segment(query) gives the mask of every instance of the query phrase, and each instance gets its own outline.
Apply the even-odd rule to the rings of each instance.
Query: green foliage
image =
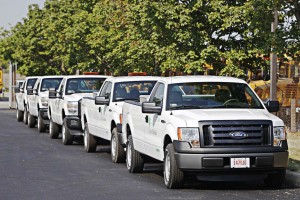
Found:
[[[0,29],[0,53],[4,59],[18,63],[20,73],[27,75],[66,74],[74,74],[76,70],[85,71],[98,71],[102,73],[112,73],[116,75],[125,75],[130,71],[143,71],[157,75],[169,70],[180,71],[186,73],[203,72],[206,64],[212,65],[217,73],[235,76],[243,76],[247,71],[269,67],[267,62],[260,55],[269,55],[271,49],[282,56],[286,53],[296,59],[299,53],[299,33],[300,21],[299,0],[236,0],[232,1],[224,0],[113,0],[46,0],[44,7],[40,8],[36,5],[31,5],[26,18],[8,31]],[[279,27],[275,34],[271,33],[270,28],[275,7],[280,11]]]

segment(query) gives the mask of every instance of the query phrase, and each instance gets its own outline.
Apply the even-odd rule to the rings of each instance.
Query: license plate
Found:
[[[231,158],[231,168],[250,168],[250,158]]]

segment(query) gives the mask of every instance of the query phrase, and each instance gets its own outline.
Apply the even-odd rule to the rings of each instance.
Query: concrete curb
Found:
[[[287,170],[286,173],[285,182],[289,185],[295,186],[296,187],[300,187],[300,173]]]

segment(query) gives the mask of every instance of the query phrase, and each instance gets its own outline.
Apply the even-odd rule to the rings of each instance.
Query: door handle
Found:
[[[98,111],[101,112],[101,107],[100,108],[99,106]]]
[[[110,112],[113,110],[109,109],[109,113]]]
[[[165,120],[161,120],[161,123],[166,123],[166,121]]]
[[[145,122],[148,123],[149,119],[148,115],[146,115],[145,118]]]

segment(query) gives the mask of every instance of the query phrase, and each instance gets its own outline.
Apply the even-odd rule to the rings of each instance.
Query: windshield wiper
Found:
[[[135,101],[139,101],[139,99],[135,98],[116,98],[115,101],[124,101],[128,100]]]
[[[176,106],[170,106],[170,109],[174,110],[179,109],[194,109],[205,108],[203,106],[195,105],[178,105]]]
[[[115,101],[125,101],[127,99],[123,98],[116,98]]]

